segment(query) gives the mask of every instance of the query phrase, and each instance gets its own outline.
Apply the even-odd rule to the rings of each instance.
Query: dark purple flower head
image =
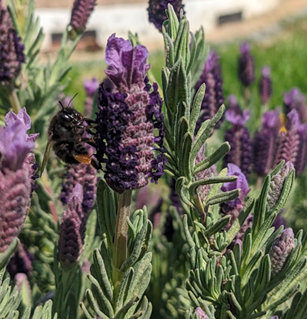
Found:
[[[220,107],[224,102],[223,89],[223,83],[221,75],[221,71],[219,61],[219,57],[217,53],[213,51],[211,51],[208,56],[202,73],[198,81],[195,86],[195,93],[204,82],[206,86],[206,91],[202,104],[201,109],[203,112],[202,116],[198,120],[196,128],[198,130],[203,122],[208,119],[211,119],[217,112]],[[221,121],[219,121],[216,126],[216,128],[219,128]]]
[[[71,18],[70,25],[77,33],[82,33],[85,29],[89,18],[96,4],[96,0],[75,0],[73,6],[71,14]]]
[[[10,85],[19,74],[21,69],[21,63],[25,63],[24,47],[21,42],[21,38],[18,35],[14,27],[10,16],[8,11],[4,8],[1,0],[0,5],[0,48],[1,46],[0,55],[0,83],[3,85]]]
[[[254,59],[250,52],[250,47],[248,43],[242,43],[240,47],[240,53],[241,53],[238,60],[238,72],[239,78],[244,86],[247,87],[251,85],[254,82],[255,78],[255,74]]]
[[[91,79],[85,79],[84,82],[84,88],[86,92],[87,96],[92,97],[93,97],[98,88],[99,84],[99,80],[94,77]]]
[[[167,19],[167,16],[165,10],[168,9],[168,4],[172,5],[176,14],[179,20],[180,14],[180,10],[184,8],[184,4],[183,6],[182,0],[149,0],[149,4],[148,8],[147,8],[149,21],[154,24],[157,29],[161,32],[162,32],[162,26],[163,22]]]
[[[21,273],[23,273],[30,277],[33,269],[32,264],[34,257],[29,251],[26,246],[20,243],[15,253],[11,259],[10,260],[7,266],[7,270],[12,278],[14,278],[16,274]]]
[[[238,198],[234,200],[227,203],[229,205],[234,207],[237,203],[243,204],[246,197],[250,191],[251,190],[249,187],[247,180],[245,176],[242,172],[239,167],[231,163],[227,165],[228,170],[227,175],[228,176],[236,176],[238,177],[236,181],[232,182],[226,183],[222,186],[222,191],[226,192],[227,191],[231,191],[236,189],[240,189],[240,194]]]
[[[59,258],[63,267],[66,268],[70,268],[73,264],[77,262],[81,254],[83,246],[85,234],[85,226],[86,220],[83,211],[82,207],[83,197],[83,190],[81,184],[76,184],[76,185],[68,201],[68,204],[66,210],[63,214],[60,227],[59,240],[58,244],[59,254]]]
[[[305,101],[305,97],[300,91],[298,88],[293,88],[287,93],[286,91],[283,95],[285,108],[285,113],[288,114],[291,110],[296,109],[297,113],[298,111],[299,117],[301,122],[305,122],[307,119],[307,107]]]
[[[148,52],[146,48],[139,45],[132,47],[130,41],[112,35],[109,39],[106,49],[106,60],[109,66],[106,72],[108,77],[99,87],[98,96],[99,112],[96,119],[98,123],[96,137],[97,158],[101,163],[105,163],[105,177],[110,187],[119,192],[130,189],[134,189],[146,186],[150,177],[154,183],[163,175],[165,161],[163,143],[164,134],[163,121],[163,116],[161,112],[162,100],[159,95],[157,83],[153,84],[152,91],[146,73],[150,67],[146,62]],[[155,158],[155,150],[162,152]],[[155,128],[158,133],[154,134]]]
[[[262,70],[262,75],[259,84],[259,90],[261,102],[264,104],[268,102],[270,97],[272,93],[272,81],[270,75],[270,68],[268,67],[263,67]]]
[[[271,261],[272,275],[274,276],[280,272],[283,268],[287,258],[289,255],[291,251],[295,246],[294,239],[294,234],[292,228],[288,228],[283,231],[281,235],[276,238],[272,245],[270,252]]]
[[[11,111],[6,115],[5,120],[5,128],[1,130],[0,135],[0,146],[1,162],[0,166],[1,170],[8,169],[15,171],[21,168],[28,154],[35,146],[34,141],[39,134],[34,134],[28,135],[27,132],[31,125],[30,117],[27,114],[25,108],[16,115]]]

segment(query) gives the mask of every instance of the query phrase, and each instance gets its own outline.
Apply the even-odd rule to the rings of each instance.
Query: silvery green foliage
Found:
[[[189,29],[189,23],[185,16],[181,14],[179,22],[173,8],[169,5],[168,14],[169,18],[163,25],[162,31],[164,39],[166,52],[166,64],[162,71],[162,79],[165,109],[165,130],[166,134],[165,141],[168,161],[165,171],[176,180],[176,191],[181,199],[188,207],[196,209],[199,214],[206,215],[197,193],[197,187],[209,184],[216,184],[220,185],[225,182],[233,181],[237,178],[224,174],[206,179],[196,180],[196,174],[212,166],[228,152],[230,146],[227,142],[221,145],[215,152],[199,163],[194,164],[199,151],[211,134],[215,125],[222,116],[226,107],[222,106],[212,120],[208,120],[203,123],[195,137],[195,127],[200,114],[201,105],[205,92],[205,84],[200,87],[194,98],[192,98],[192,79],[198,78],[198,73],[206,57],[203,28],[194,35]],[[238,190],[218,194],[217,189],[207,199],[205,206],[210,206],[238,197]]]
[[[119,270],[112,266],[112,258],[115,253],[113,245],[113,236],[116,222],[117,202],[118,196],[114,191],[109,188],[105,182],[100,181],[98,188],[98,212],[102,241],[101,248],[94,251],[93,262],[91,269],[91,273],[88,277],[91,283],[91,289],[86,290],[86,296],[89,306],[87,308],[83,302],[81,306],[87,318],[94,318],[95,315],[105,318],[150,318],[152,307],[145,296],[143,295],[149,283],[152,269],[151,261],[153,256],[148,250],[150,241],[152,234],[152,225],[147,216],[146,208],[134,212],[130,217],[128,221],[128,257]],[[118,285],[114,285],[118,282],[118,278],[120,278]]]

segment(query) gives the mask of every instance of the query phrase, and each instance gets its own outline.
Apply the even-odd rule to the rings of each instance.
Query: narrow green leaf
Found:
[[[192,176],[190,162],[190,157],[193,139],[192,135],[188,132],[184,135],[183,139],[182,144],[179,161],[179,170],[181,175],[185,176],[188,180],[192,181]]]
[[[223,229],[230,221],[231,220],[231,216],[227,215],[228,216],[225,216],[220,219],[212,226],[204,232],[204,235],[208,238],[213,235],[217,233]]]
[[[189,131],[194,137],[194,133],[197,122],[199,118],[201,108],[203,99],[205,94],[206,86],[204,82],[199,88],[195,96],[193,101],[191,113],[189,127]]]

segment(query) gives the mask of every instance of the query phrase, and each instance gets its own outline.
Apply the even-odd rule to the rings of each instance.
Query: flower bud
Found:
[[[86,28],[86,25],[91,14],[94,9],[94,7],[96,4],[96,0],[75,0],[73,4],[71,15],[70,25],[74,31],[78,34],[82,33]]]
[[[289,255],[291,251],[295,246],[294,241],[294,234],[292,228],[288,228],[283,231],[281,235],[276,238],[272,245],[270,252],[271,263],[272,273],[273,276],[279,273],[283,268],[287,258]]]
[[[251,54],[250,51],[250,47],[248,43],[243,43],[240,47],[240,55],[238,61],[238,75],[240,80],[242,84],[246,87],[250,86],[254,81],[255,79],[255,75],[254,58]]]
[[[278,202],[282,191],[283,185],[285,180],[288,176],[294,169],[294,165],[290,162],[286,162],[277,174],[272,177],[267,197],[267,211],[271,211],[275,206]]]
[[[149,0],[149,7],[147,8],[149,21],[154,24],[157,29],[161,32],[162,32],[162,26],[163,22],[167,19],[166,11],[164,10],[168,9],[168,4],[172,5],[178,19],[179,19],[180,15],[180,10],[184,8],[184,4],[183,6],[182,0]]]
[[[4,8],[1,0],[0,5],[0,45],[1,43],[0,58],[1,61],[0,66],[0,84],[5,85],[10,85],[19,74],[21,69],[21,63],[25,63],[24,47],[21,42],[21,38],[18,36],[17,32],[14,27],[10,16],[8,11]]]
[[[265,104],[268,102],[270,97],[272,93],[272,81],[270,75],[270,68],[268,67],[263,67],[262,69],[262,73],[261,78],[259,84],[259,88],[260,98],[262,103]]]
[[[59,251],[59,259],[61,263],[64,268],[69,268],[78,261],[82,251],[85,235],[85,228],[86,220],[82,209],[83,193],[82,186],[77,183],[69,200],[66,210],[63,214],[60,227],[58,247]]]
[[[98,124],[95,138],[96,140],[97,158],[100,163],[105,163],[105,179],[112,189],[120,193],[125,190],[141,188],[147,185],[150,177],[152,182],[156,182],[162,176],[166,160],[164,155],[163,140],[164,136],[163,117],[161,112],[162,102],[158,92],[158,86],[154,82],[152,92],[146,73],[150,67],[146,62],[149,53],[144,46],[138,45],[133,48],[130,42],[112,35],[108,40],[106,51],[106,61],[109,66],[105,72],[108,77],[99,87],[98,98],[99,109],[96,120]],[[162,152],[155,157],[155,150]],[[153,131],[157,131],[156,136]]]
[[[203,98],[201,109],[203,112],[202,116],[199,119],[196,126],[196,130],[198,130],[204,121],[212,118],[217,112],[220,107],[224,102],[223,89],[223,83],[221,75],[221,71],[219,61],[219,55],[213,51],[209,53],[202,73],[198,81],[195,86],[195,93],[204,82],[206,86],[204,100]],[[219,128],[222,121],[220,120],[214,128]]]

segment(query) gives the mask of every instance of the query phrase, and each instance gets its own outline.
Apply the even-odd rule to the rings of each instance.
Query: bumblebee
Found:
[[[76,94],[66,107],[59,101],[62,108],[51,120],[48,130],[48,141],[44,155],[41,173],[42,174],[47,163],[51,149],[53,149],[58,158],[59,158],[64,162],[68,164],[77,164],[82,163],[94,166],[96,168],[98,168],[96,157],[90,155],[88,149],[86,148],[86,144],[93,146],[95,146],[94,138],[88,137],[84,137],[85,133],[93,134],[92,129],[95,121],[84,117],[84,116],[70,105],[71,102],[77,94]]]

